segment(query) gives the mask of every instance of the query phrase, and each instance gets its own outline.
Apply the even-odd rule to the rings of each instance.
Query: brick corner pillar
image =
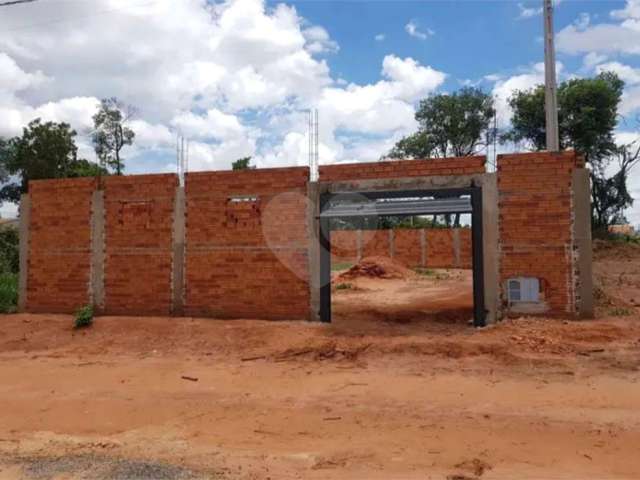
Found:
[[[499,262],[500,304],[503,311],[518,314],[543,314],[561,316],[577,316],[580,310],[588,306],[590,295],[585,293],[584,305],[580,298],[582,290],[590,288],[585,277],[591,273],[590,257],[586,252],[586,242],[590,243],[590,233],[586,233],[588,208],[588,191],[584,176],[583,162],[574,151],[558,152],[540,152],[498,155]],[[508,301],[507,280],[520,278],[538,279],[539,285],[539,298],[537,302]]]
[[[185,262],[185,192],[184,187],[178,186],[175,193],[174,206],[172,236],[172,276],[171,280],[172,298],[171,311],[173,315],[182,315],[184,310],[185,274],[184,276]]]
[[[91,263],[90,286],[90,300],[95,309],[99,312],[103,312],[105,305],[104,283],[105,255],[105,223],[104,190],[96,190],[92,192],[91,205]]]
[[[27,295],[29,259],[29,233],[30,225],[31,203],[30,198],[28,194],[23,194],[20,199],[19,212],[19,268],[18,291],[18,312],[25,312],[27,309]]]

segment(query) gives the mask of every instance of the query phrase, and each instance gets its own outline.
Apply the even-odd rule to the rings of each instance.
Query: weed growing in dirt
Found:
[[[337,271],[346,270],[350,269],[353,265],[353,263],[343,262],[340,262],[336,263],[332,263],[331,268],[332,271]]]
[[[75,321],[75,328],[77,329],[87,327],[92,325],[94,313],[92,305],[86,305],[79,310],[76,314]]]
[[[435,276],[436,272],[433,270],[428,268],[416,267],[414,270],[417,274],[429,277]]]
[[[348,283],[341,283],[336,285],[336,290],[348,290],[353,288],[352,284]]]
[[[18,298],[18,275],[13,273],[4,273],[0,275],[0,313],[11,313],[16,311]]]
[[[628,316],[632,315],[633,312],[629,309],[624,307],[614,307],[609,310],[609,314],[612,316]]]

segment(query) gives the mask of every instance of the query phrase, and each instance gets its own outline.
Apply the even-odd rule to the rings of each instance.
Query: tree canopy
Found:
[[[40,119],[35,119],[24,128],[21,136],[15,137],[7,141],[0,141],[0,179],[4,184],[0,191],[0,201],[19,201],[21,194],[28,192],[28,181],[38,179],[61,178],[94,175],[101,171],[97,165],[86,160],[77,158],[77,147],[75,143],[76,132],[66,123],[47,122],[43,123]]]
[[[247,156],[236,160],[236,161],[232,162],[232,170],[236,171],[239,170],[243,170],[255,168],[250,165],[251,160],[252,158],[251,156]]]
[[[451,94],[438,94],[422,100],[419,105],[415,117],[420,124],[417,132],[400,140],[386,156],[388,158],[397,158],[401,159],[461,156],[467,156],[475,154],[479,148],[486,144],[487,137],[491,132],[490,125],[495,113],[493,98],[488,94],[477,88],[465,87]]]
[[[124,146],[132,145],[135,137],[135,133],[128,125],[136,111],[134,107],[125,104],[113,97],[101,101],[98,112],[93,116],[94,126],[94,131],[92,134],[92,139],[95,151],[101,166],[108,168],[114,169],[117,175],[121,175],[124,169],[124,160],[121,155],[121,151]]]
[[[583,155],[591,170],[592,198],[592,222],[595,229],[606,228],[609,224],[623,220],[625,209],[632,205],[633,200],[627,189],[628,174],[638,161],[639,156],[636,144],[616,145],[614,134],[618,121],[618,107],[623,93],[624,83],[614,72],[603,72],[593,78],[571,79],[560,84],[558,88],[558,101],[559,133],[561,149],[572,148]],[[544,85],[532,89],[515,92],[509,101],[513,113],[512,128],[502,137],[502,141],[524,142],[532,150],[544,150],[546,145]]]

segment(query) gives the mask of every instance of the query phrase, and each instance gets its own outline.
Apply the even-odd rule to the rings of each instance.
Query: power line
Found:
[[[0,2],[0,7],[15,5],[19,4],[30,3],[37,1],[38,0],[10,0],[12,1]]]

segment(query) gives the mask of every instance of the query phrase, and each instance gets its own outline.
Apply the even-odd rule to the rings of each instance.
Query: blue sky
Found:
[[[35,117],[71,123],[77,131],[81,155],[95,159],[87,134],[100,98],[115,96],[140,109],[133,123],[137,142],[125,152],[128,173],[175,171],[175,140],[179,134],[189,139],[189,169],[227,169],[236,158],[251,155],[259,167],[307,164],[306,110],[317,107],[320,114],[320,163],[376,161],[399,139],[415,130],[414,112],[419,100],[435,93],[450,92],[468,84],[478,85],[495,96],[500,126],[508,129],[511,114],[506,102],[514,90],[530,88],[543,80],[542,20],[540,13],[541,1],[307,1],[277,2],[270,0],[40,0],[4,9],[0,18],[0,136],[18,135],[23,125]],[[622,109],[625,119],[617,132],[620,142],[634,141],[639,129],[634,120],[640,112],[640,0],[560,0],[555,7],[560,79],[593,75],[604,69],[616,70],[627,83]],[[640,183],[636,172],[631,181],[634,195],[640,197]],[[640,205],[628,212],[634,223],[640,223]]]

